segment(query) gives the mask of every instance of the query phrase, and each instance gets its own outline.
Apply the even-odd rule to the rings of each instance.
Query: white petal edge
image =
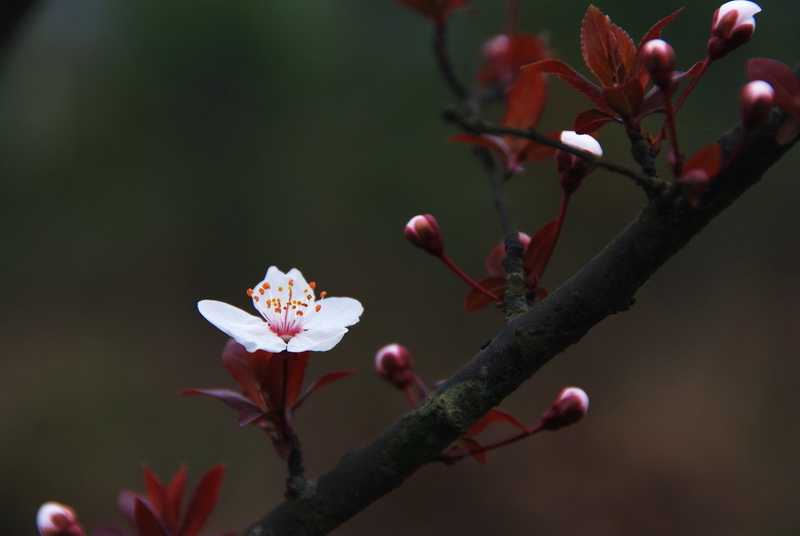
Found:
[[[573,131],[562,131],[560,137],[560,141],[565,144],[592,154],[598,157],[602,157],[603,153],[602,147],[597,140],[588,134],[580,135]]]
[[[210,300],[201,300],[197,305],[198,310],[202,316],[216,327],[245,347],[248,352],[253,352],[260,350],[276,353],[286,350],[286,343],[279,337],[270,331],[265,321],[238,308],[220,301]]]
[[[37,527],[40,532],[57,530],[56,525],[52,522],[52,517],[56,515],[61,515],[69,519],[74,519],[74,512],[68,507],[56,502],[46,502],[39,509],[36,517],[37,523]]]
[[[324,351],[328,351],[338,344],[348,331],[346,328],[337,328],[333,329],[314,329],[302,332],[294,337],[289,341],[288,348],[288,352]]]
[[[309,329],[331,329],[351,326],[357,323],[364,310],[363,306],[359,301],[352,298],[344,297],[332,297],[320,300],[315,303],[320,306],[320,310],[312,315],[308,319],[304,324],[304,328]]]
[[[738,15],[735,26],[751,22],[755,27],[755,20],[750,21],[747,19],[752,19],[757,14],[761,12],[762,8],[754,2],[746,0],[734,0],[722,4],[719,8],[717,20],[722,19],[729,11],[736,10]]]

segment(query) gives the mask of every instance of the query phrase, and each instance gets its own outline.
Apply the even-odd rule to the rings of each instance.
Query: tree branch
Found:
[[[697,209],[693,209],[683,201],[668,198],[652,199],[636,219],[594,258],[550,296],[507,324],[486,347],[436,391],[421,407],[404,415],[369,445],[346,454],[335,468],[320,478],[314,492],[295,500],[282,503],[247,531],[249,536],[301,536],[326,534],[400,485],[419,468],[433,461],[474,422],[509,395],[551,359],[579,340],[595,325],[610,315],[627,310],[633,303],[636,292],[653,273],[744,192],[760,180],[765,171],[777,161],[790,146],[778,146],[773,139],[783,116],[775,111],[769,123],[757,133],[746,135],[738,128],[719,140],[728,159],[734,156]]]
[[[660,179],[653,175],[643,175],[634,170],[627,167],[610,161],[604,158],[599,158],[552,138],[533,129],[524,130],[488,124],[479,119],[469,119],[462,114],[453,110],[446,110],[443,115],[444,120],[457,125],[467,132],[478,135],[484,134],[513,136],[534,141],[540,144],[562,150],[591,162],[594,166],[602,168],[627,177],[633,180],[636,185],[644,189],[650,197],[655,197],[672,188],[671,182]]]

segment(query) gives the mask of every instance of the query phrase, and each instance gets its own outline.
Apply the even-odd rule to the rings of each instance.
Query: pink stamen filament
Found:
[[[499,302],[500,298],[493,293],[482,286],[468,275],[459,267],[458,267],[450,257],[443,253],[440,257],[439,257],[446,266],[456,275],[462,279],[465,283],[473,288],[477,291],[492,299],[494,301]]]

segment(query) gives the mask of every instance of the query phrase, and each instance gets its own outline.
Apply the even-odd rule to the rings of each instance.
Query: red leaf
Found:
[[[286,391],[286,408],[292,408],[300,393],[305,376],[305,372],[309,358],[309,352],[295,354],[290,354],[287,370],[288,377],[286,379],[287,384]]]
[[[589,5],[581,25],[581,48],[584,61],[604,87],[609,87],[624,83],[634,74],[637,60],[637,48],[626,32],[616,25],[594,5]]]
[[[684,11],[685,7],[681,7],[669,15],[663,18],[654,24],[642,38],[639,44],[639,49],[646,43],[651,40],[660,38],[662,32],[665,27],[671,23]]]
[[[294,404],[292,409],[296,410],[304,403],[306,399],[316,391],[341,379],[343,379],[355,374],[355,370],[344,370],[340,371],[336,371],[328,373],[319,378],[312,383],[297,400]]]
[[[640,111],[643,102],[644,96],[641,84],[637,78],[633,78],[621,86],[608,87],[604,89],[605,100],[610,108],[622,117],[636,117]]]
[[[204,525],[208,517],[216,505],[218,498],[220,489],[224,475],[224,466],[218,465],[205,474],[196,488],[187,510],[186,516],[182,527],[178,536],[196,536]]]
[[[514,164],[514,158],[509,147],[503,139],[497,136],[483,135],[460,134],[449,137],[449,141],[479,146],[488,149],[496,154],[501,158],[506,169],[511,171]]]
[[[788,113],[796,117],[800,117],[800,81],[791,68],[776,60],[765,58],[755,58],[747,61],[747,73],[749,80],[762,80],[769,83],[775,91],[775,101],[779,107]]]
[[[209,397],[220,401],[232,409],[238,412],[239,416],[239,425],[244,426],[251,423],[264,415],[264,411],[247,398],[237,392],[227,389],[198,389],[185,389],[180,393],[184,396],[193,396],[200,395]]]
[[[601,109],[608,109],[600,88],[574,70],[573,68],[559,60],[551,59],[547,59],[525,66],[522,71],[535,70],[545,74],[550,74],[558,77],[588,98],[596,106]]]
[[[683,176],[699,172],[704,174],[709,180],[718,175],[721,167],[722,159],[721,147],[717,142],[701,149],[696,153],[684,164]]]
[[[480,419],[470,427],[467,433],[468,436],[474,436],[479,434],[485,430],[491,424],[499,422],[505,422],[523,432],[529,432],[528,428],[512,415],[502,410],[496,409],[491,409],[485,416]]]
[[[508,93],[506,110],[502,125],[510,128],[527,129],[536,126],[541,116],[546,100],[547,95],[545,78],[542,72],[530,69],[524,69],[511,87]]]
[[[252,353],[247,352],[244,347],[230,339],[223,350],[223,364],[240,386],[242,393],[253,402],[264,410],[268,408],[262,393],[261,382],[258,373],[259,368],[272,360],[272,354],[267,352],[259,351]]]
[[[181,506],[187,478],[187,469],[184,464],[173,477],[166,489],[166,508],[164,514],[165,521],[170,531],[177,532],[181,510]]]
[[[506,101],[506,111],[503,121],[503,126],[519,129],[528,129],[536,126],[541,116],[546,100],[547,95],[545,78],[543,74],[534,70],[523,70],[517,80],[509,90]],[[520,161],[519,156],[525,152],[532,141],[516,137],[506,136],[505,141],[514,156],[516,163]]]
[[[486,59],[478,74],[478,80],[484,86],[496,84],[504,86],[511,83],[519,76],[521,67],[525,65],[545,58],[549,56],[549,52],[545,43],[541,38],[527,34],[515,34],[511,35],[501,34],[490,39],[483,50],[488,48],[492,51],[486,54]]]
[[[474,312],[496,302],[485,294],[474,289],[471,289],[465,298],[464,308],[468,312]],[[505,278],[487,278],[478,282],[482,287],[498,296],[503,296],[505,289]]]
[[[574,121],[573,129],[579,134],[590,134],[597,131],[608,123],[615,120],[613,117],[597,109],[590,109],[579,114]]]
[[[525,269],[528,274],[528,281],[531,286],[537,286],[541,278],[552,255],[560,230],[560,224],[559,220],[553,220],[542,227],[533,237],[523,260]]]
[[[140,536],[169,536],[168,532],[163,526],[157,515],[153,510],[152,506],[146,501],[136,497],[134,509],[134,516],[138,534]]]
[[[144,467],[143,470],[146,488],[150,503],[159,515],[164,515],[165,507],[167,500],[165,487],[154,472],[147,467]]]

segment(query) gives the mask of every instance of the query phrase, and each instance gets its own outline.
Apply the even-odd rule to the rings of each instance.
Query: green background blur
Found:
[[[45,1],[27,20],[0,66],[0,285],[0,535],[32,535],[37,505],[52,498],[75,506],[87,526],[121,524],[114,504],[120,487],[142,489],[140,465],[149,464],[165,477],[186,462],[194,478],[218,461],[227,464],[227,476],[211,528],[243,528],[282,498],[285,470],[265,438],[253,429],[238,429],[230,412],[214,401],[178,398],[181,387],[233,385],[218,361],[225,337],[196,313],[195,301],[214,297],[246,308],[245,289],[260,280],[268,265],[297,266],[332,294],[357,297],[366,305],[362,320],[333,351],[314,356],[310,376],[336,368],[358,368],[359,374],[316,395],[297,418],[311,474],[323,473],[346,451],[369,441],[406,408],[401,396],[373,375],[373,350],[395,339],[413,348],[422,374],[431,380],[447,377],[499,328],[502,319],[493,310],[470,316],[460,310],[465,288],[438,264],[403,241],[401,230],[408,217],[427,210],[439,217],[450,253],[475,275],[500,232],[484,177],[466,148],[451,144],[438,114],[452,100],[433,70],[428,22],[388,0],[75,1]],[[490,463],[427,468],[338,531],[348,535],[529,534],[656,535],[666,534],[789,535],[800,526],[797,491],[799,432],[796,424],[798,264],[796,240],[799,153],[794,152],[651,280],[632,311],[603,323],[514,394],[503,406],[532,424],[562,385],[579,384],[593,397],[590,416],[578,426],[515,445],[490,456]],[[798,60],[800,5],[793,0],[764,0],[754,41],[714,67],[678,121],[684,149],[691,153],[737,122],[737,98],[748,56],[771,56],[792,64]],[[597,171],[578,195],[545,283],[552,288],[575,271],[636,214],[643,195],[620,177]],[[580,69],[578,30],[585,0],[523,0],[523,30],[548,33],[555,52]],[[503,28],[503,1],[474,0],[474,9],[454,16],[451,32],[455,68],[466,77],[474,74],[482,41]],[[515,217],[529,232],[553,216],[559,196],[553,164],[534,165],[509,185]],[[701,57],[715,1],[699,1],[666,32],[684,68]],[[683,2],[608,1],[599,5],[635,37]],[[543,129],[565,128],[587,103],[556,80]],[[611,158],[629,162],[619,128],[608,127],[600,138]]]

